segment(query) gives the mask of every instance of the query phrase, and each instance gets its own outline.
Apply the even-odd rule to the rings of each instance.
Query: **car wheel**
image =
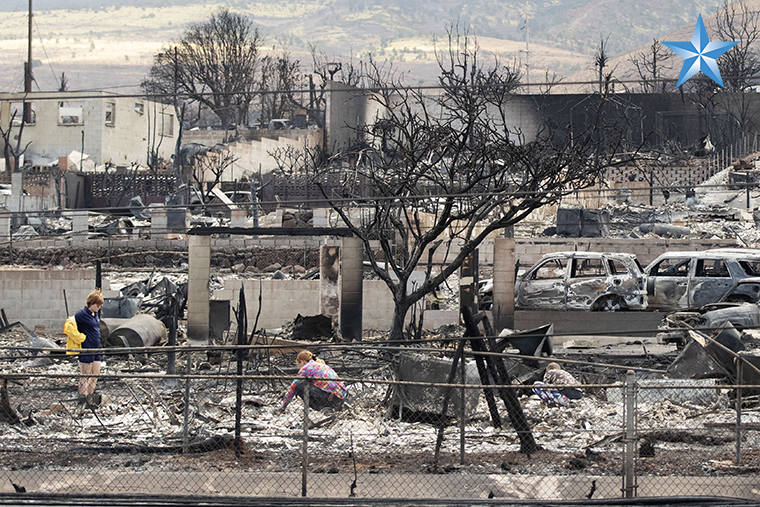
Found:
[[[593,310],[598,311],[613,312],[623,310],[626,308],[620,299],[615,297],[607,297],[600,300],[595,303]]]

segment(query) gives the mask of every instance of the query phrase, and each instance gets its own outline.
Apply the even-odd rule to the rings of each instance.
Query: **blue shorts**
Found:
[[[92,363],[98,361],[99,363],[102,359],[102,356],[99,354],[95,355],[80,355],[79,354],[78,359],[80,363]]]
[[[101,354],[86,354],[83,352],[81,352],[78,357],[80,363],[92,363],[96,361],[101,361],[102,359]],[[95,346],[81,347],[85,350],[89,348],[97,349],[102,347],[99,339]]]

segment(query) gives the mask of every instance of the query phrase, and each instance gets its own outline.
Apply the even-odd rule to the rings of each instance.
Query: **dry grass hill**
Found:
[[[111,0],[35,0],[33,56],[36,90],[56,90],[62,71],[69,80],[69,90],[110,89],[124,93],[134,91],[151,66],[153,55],[169,42],[178,39],[189,23],[202,21],[222,5],[249,15],[267,37],[267,49],[286,48],[310,71],[311,59],[308,49],[311,44],[330,57],[365,61],[370,54],[378,62],[388,61],[405,74],[407,84],[432,83],[437,73],[435,49],[445,43],[446,25],[470,26],[482,50],[497,53],[502,62],[525,62],[524,13],[530,13],[530,77],[533,84],[543,80],[547,71],[570,80],[593,80],[593,53],[601,38],[608,37],[610,53],[621,61],[617,76],[626,77],[627,51],[642,47],[654,38],[690,37],[698,11],[707,19],[720,2],[699,0],[686,0],[675,6],[647,0],[635,4],[619,0],[536,0],[529,2],[514,0],[477,0],[466,5],[450,0],[435,2],[427,0],[390,0],[381,4],[363,0],[266,0],[220,3],[195,0],[135,0],[124,6],[107,5]],[[0,91],[21,91],[27,47],[27,2],[15,0],[16,5],[0,7]]]
[[[623,88],[633,91],[639,91],[638,83],[639,75],[635,67],[631,62],[631,58],[635,58],[641,52],[646,52],[653,41],[650,39],[649,43],[613,58],[610,63],[608,69],[615,69],[614,74],[615,79],[623,84]],[[587,67],[569,76],[566,82],[575,83],[595,83],[558,87],[556,91],[561,91],[581,93],[598,89],[598,78],[597,71],[592,67]],[[656,38],[660,41],[686,41],[691,40],[697,19],[696,14],[692,22],[676,30],[664,33]],[[683,62],[680,57],[673,55],[666,68],[665,77],[676,80],[680,74]],[[718,40],[713,38],[716,14],[703,15],[703,20],[709,36],[711,40]],[[760,11],[760,0],[743,0],[750,11]],[[618,88],[617,91],[624,91]]]

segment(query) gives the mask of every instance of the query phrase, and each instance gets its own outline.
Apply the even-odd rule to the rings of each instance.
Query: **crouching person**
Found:
[[[347,390],[343,383],[335,380],[338,376],[334,370],[307,350],[303,350],[297,355],[296,362],[299,368],[298,377],[307,377],[294,379],[290,385],[283,400],[280,411],[284,411],[295,395],[304,399],[304,391],[308,385],[309,393],[309,407],[316,410],[327,408],[338,410],[342,408],[347,395]]]
[[[577,400],[582,399],[584,393],[575,387],[559,387],[559,389],[551,389],[542,387],[546,384],[557,386],[571,386],[579,384],[575,378],[568,372],[562,369],[559,364],[555,362],[551,362],[547,366],[542,382],[534,382],[533,390],[547,406],[565,406],[572,400]]]

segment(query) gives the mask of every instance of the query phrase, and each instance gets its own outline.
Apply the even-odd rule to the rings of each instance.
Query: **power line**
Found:
[[[140,98],[152,100],[169,99],[191,100],[195,97],[228,96],[245,95],[255,96],[279,94],[307,94],[311,92],[310,88],[283,89],[279,88],[272,90],[240,91],[222,92],[200,92],[191,94],[186,92],[146,93],[120,94],[118,96],[124,98]],[[444,92],[453,88],[441,84],[429,85],[396,85],[357,87],[339,83],[339,88],[323,89],[324,93],[348,93],[359,94],[366,93],[430,91],[440,91]],[[59,100],[69,98],[85,99],[103,97],[96,92],[117,88],[138,88],[140,84],[130,84],[80,90],[70,90],[66,92],[54,92],[60,94],[48,96],[43,94],[33,96],[33,100]],[[523,84],[482,84],[475,84],[465,85],[456,89],[480,90],[478,89],[490,90],[504,88],[512,89],[527,87],[545,87],[547,83],[533,83],[529,85]],[[522,96],[585,95],[590,96],[599,95],[598,92],[580,92],[576,93],[566,93],[528,94],[514,93],[513,96]],[[597,85],[599,81],[573,81],[557,83],[553,86],[574,86]],[[625,95],[657,95],[641,92],[604,93],[603,97],[617,97]],[[662,78],[650,82],[671,83],[677,82],[677,78],[669,79]],[[642,80],[616,80],[617,83],[640,84]],[[724,76],[724,80],[739,79],[739,77]],[[5,92],[15,94],[23,94],[23,92]],[[68,93],[72,96],[63,95],[59,93]],[[676,91],[667,93],[675,95]],[[85,95],[91,92],[95,95]]]

